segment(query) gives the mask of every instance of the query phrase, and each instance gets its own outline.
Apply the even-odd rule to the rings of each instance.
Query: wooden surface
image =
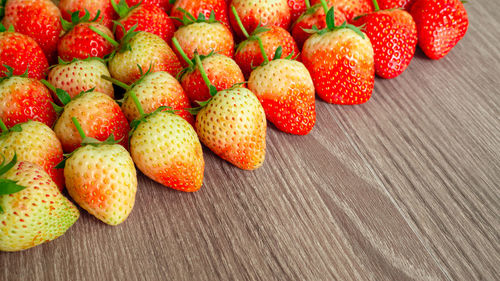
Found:
[[[440,61],[430,61],[419,50],[409,68],[402,76],[392,80],[377,79],[373,98],[366,105],[346,107],[317,102],[318,123],[311,134],[303,137],[287,135],[270,126],[268,133],[268,152],[265,166],[254,172],[242,171],[221,160],[205,149],[206,170],[203,189],[195,194],[185,194],[164,188],[140,175],[136,206],[128,220],[118,227],[107,226],[83,211],[80,220],[61,238],[29,250],[16,253],[0,253],[0,280],[334,280],[500,280],[500,192],[500,28],[497,0],[480,0],[466,4],[470,19],[468,34],[449,55]]]

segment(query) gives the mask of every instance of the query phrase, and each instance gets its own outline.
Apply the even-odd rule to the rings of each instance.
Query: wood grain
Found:
[[[159,186],[140,174],[136,206],[128,220],[118,227],[106,226],[83,211],[81,219],[61,238],[26,251],[15,253],[0,253],[0,280],[373,280],[498,280],[500,275],[499,233],[500,131],[500,54],[497,47],[500,42],[500,25],[495,14],[496,0],[484,0],[467,5],[471,23],[467,36],[448,56],[439,61],[428,60],[419,52],[407,71],[397,79],[387,80],[377,79],[373,98],[366,105],[346,107],[317,102],[318,122],[311,134],[303,137],[287,135],[270,126],[268,133],[268,156],[263,168],[253,172],[242,171],[221,160],[205,149],[206,169],[204,187],[196,194],[184,194]]]

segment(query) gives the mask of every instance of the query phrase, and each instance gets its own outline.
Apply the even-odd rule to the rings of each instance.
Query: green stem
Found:
[[[234,16],[242,32],[247,39],[249,36],[249,34],[243,25],[239,16],[237,12],[235,7],[233,6],[231,6],[231,9]]]
[[[192,62],[182,49],[178,41],[174,36],[172,39],[172,42],[175,47],[179,53],[183,58],[189,65],[190,66],[194,66],[193,62]]]
[[[309,0],[305,0],[306,8],[309,9],[310,7],[310,1]]]
[[[77,117],[72,117],[72,120],[79,134],[83,141],[86,137],[85,132],[83,130],[80,124],[76,118]]]
[[[140,118],[142,118],[145,114],[145,113],[141,104],[138,99],[136,95],[133,91],[129,91],[128,94],[132,99],[134,102],[141,116]]]
[[[128,91],[129,89],[130,91],[130,86],[120,81],[105,75],[101,75],[101,78],[110,82],[111,82],[116,85]]]
[[[328,6],[325,0],[321,0],[321,4],[325,13],[325,15],[327,14],[329,9],[328,10]]]
[[[56,88],[46,80],[44,79],[43,79],[39,81],[43,84],[53,92],[55,93],[56,92]]]
[[[3,121],[0,119],[0,127],[3,133],[8,131],[8,129]]]
[[[264,64],[265,64],[269,63],[269,59],[265,51],[262,41],[260,37],[256,36],[256,39],[258,43],[261,53],[264,59]]]
[[[372,0],[373,2],[374,8],[376,13],[377,12],[380,10],[377,0]]]
[[[89,29],[90,29],[104,38],[115,47],[119,47],[120,44],[115,40],[113,39],[103,32],[95,27],[96,26],[89,25]]]
[[[199,55],[197,54],[195,54],[195,58],[196,64],[204,81],[209,89],[212,84],[207,75],[204,69]]]

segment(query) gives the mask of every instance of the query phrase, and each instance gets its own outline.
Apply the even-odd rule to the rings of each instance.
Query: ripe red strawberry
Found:
[[[108,64],[109,70],[112,77],[126,84],[132,84],[142,76],[138,65],[143,69],[151,69],[151,72],[165,71],[174,76],[182,69],[181,64],[174,52],[164,40],[154,34],[146,32],[135,32],[132,28],[122,40],[115,55],[111,59]]]
[[[80,17],[80,11],[77,11],[73,14],[71,23],[61,18],[63,29],[66,33],[61,37],[58,43],[58,54],[61,59],[68,61],[75,59],[85,59],[91,57],[98,57],[102,58],[112,52],[114,48],[112,44],[99,34],[94,31],[95,29],[109,37],[113,38],[112,32],[105,26],[96,22],[98,14],[94,19],[90,19],[90,14],[88,13]]]
[[[281,48],[279,48],[274,60],[266,62],[252,71],[248,83],[248,87],[257,97],[263,106],[267,119],[273,123],[278,129],[287,133],[302,135],[308,134],[314,126],[316,121],[315,102],[315,91],[312,79],[307,69],[302,63],[288,59],[281,59]]]
[[[47,173],[38,165],[22,161],[18,163],[15,156],[12,161],[5,165],[1,165],[2,171],[0,178],[1,185],[0,192],[0,234],[0,251],[18,251],[30,248],[55,239],[64,234],[79,218],[79,211],[73,203],[63,196]]]
[[[381,77],[389,79],[400,75],[408,66],[414,55],[417,42],[417,33],[415,23],[409,13],[401,9],[381,10],[380,11],[376,0],[374,0],[375,12],[355,18],[353,22],[355,26],[364,26],[364,31],[369,38],[372,44],[374,52],[375,68],[375,73]]]
[[[203,181],[204,166],[203,151],[199,140],[193,128],[186,120],[175,114],[165,111],[161,108],[149,114],[145,114],[140,103],[135,95],[135,89],[129,93],[137,108],[140,113],[140,117],[132,125],[132,134],[130,140],[130,149],[132,157],[137,166],[145,175],[159,183],[177,190],[188,192],[193,192],[200,189]]]
[[[360,15],[366,14],[371,12],[375,9],[371,0],[326,0],[332,4],[331,6],[335,6],[335,9],[339,9],[346,17],[349,22],[354,18]],[[312,0],[311,3],[313,5],[321,2],[323,0]]]
[[[142,3],[143,4],[153,5],[158,7],[160,8],[167,13],[172,9],[173,4],[169,4],[171,3],[169,2],[173,0],[126,0],[126,2],[130,8],[131,7]]]
[[[416,0],[378,0],[378,4],[381,10],[392,9],[399,8],[406,9],[408,12],[411,8],[411,7],[415,1]]]
[[[189,100],[180,84],[173,76],[166,72],[161,71],[152,73],[147,72],[140,79],[130,86],[110,78],[106,78],[127,91],[124,96],[121,107],[127,119],[131,122],[141,116],[134,101],[131,97],[130,92],[133,92],[141,104],[146,114],[151,113],[160,107],[169,107],[176,111],[176,113],[194,126],[194,118],[188,111],[183,110],[190,107]]]
[[[6,66],[8,70],[4,73],[6,77],[0,78],[0,117],[9,128],[19,123],[23,123],[32,120],[42,122],[51,128],[57,117],[57,115],[51,104],[53,101],[49,90],[38,80],[21,76],[13,76],[11,67]]]
[[[94,88],[96,92],[100,92],[114,98],[114,91],[112,83],[100,77],[103,76],[111,76],[106,65],[105,61],[95,58],[89,58],[84,60],[76,60],[69,62],[65,62],[60,60],[58,65],[53,66],[49,72],[47,80],[50,84],[67,92],[70,96],[72,98],[83,92],[87,91]],[[55,96],[54,100],[58,100]]]
[[[178,75],[180,82],[191,102],[194,106],[198,102],[203,102],[207,100],[211,97],[209,89],[206,86],[204,79],[208,79],[212,85],[214,85],[217,91],[221,91],[232,87],[237,84],[243,84],[245,81],[243,74],[241,70],[234,60],[225,56],[218,54],[212,54],[208,56],[197,56],[191,61],[187,60],[191,64]]]
[[[110,0],[60,0],[58,6],[61,12],[62,16],[65,20],[69,21],[71,20],[71,16],[74,12],[79,11],[83,14],[87,11],[90,13],[90,17],[93,18],[97,16],[98,12],[100,12],[99,16],[98,21],[105,26],[110,29],[113,27],[113,21],[117,16],[111,4]]]
[[[469,22],[466,10],[460,0],[419,0],[412,6],[411,13],[417,26],[418,38],[418,43],[420,47],[429,58],[438,60],[448,54],[451,50],[464,36],[467,30]]]
[[[64,174],[66,181],[66,185],[68,192],[77,204],[103,222],[110,225],[116,225],[122,223],[128,217],[134,206],[137,187],[137,179],[136,170],[132,159],[127,150],[120,145],[116,144],[112,136],[105,141],[101,142],[86,136],[77,119],[73,116],[72,121],[82,140],[81,147],[77,149],[60,165],[64,167]]]
[[[117,22],[117,26],[115,26],[115,35],[118,41],[124,37],[124,31],[128,31],[134,26],[136,26],[136,31],[144,31],[157,35],[167,42],[169,43],[175,32],[175,26],[173,22],[165,12],[160,8],[158,6],[146,4],[141,4],[130,7],[126,4],[125,0],[120,0],[119,4],[115,4],[115,0],[110,0],[115,10],[120,18]]]
[[[30,36],[37,42],[44,52],[49,62],[55,61],[56,57],[57,44],[62,28],[60,21],[61,13],[55,4],[49,0],[8,0],[5,5],[5,14],[2,22],[5,27],[13,26],[17,33],[18,32]]]
[[[15,32],[12,30],[5,30],[4,26],[0,24],[0,66],[7,65],[12,66],[14,75],[21,75],[27,71],[28,73],[28,77],[36,79],[41,79],[45,77],[49,66],[45,55],[39,45],[30,37],[20,33]],[[0,77],[4,77],[4,73],[0,73]]]
[[[328,12],[326,17],[327,21],[327,27],[313,35],[305,42],[302,52],[302,61],[309,71],[313,80],[317,94],[326,102],[338,104],[360,104],[368,101],[372,94],[374,83],[374,58],[373,49],[368,37],[355,26],[348,24],[344,24],[340,26],[335,26],[334,21],[334,12],[332,7]]]
[[[172,8],[171,16],[179,19],[183,19],[185,14],[184,11],[192,15],[198,16],[200,13],[204,15],[205,18],[209,18],[213,10],[215,15],[215,19],[230,29],[228,9],[225,0],[200,0],[196,1],[188,0],[177,0]],[[173,21],[178,28],[182,24],[180,21]]]
[[[306,0],[288,0],[288,4],[290,9],[291,17],[291,23],[295,22],[306,10],[307,9]],[[308,0],[307,3],[309,3]]]
[[[312,34],[304,31],[310,29],[315,25],[318,29],[322,29],[326,27],[326,17],[325,8],[319,3],[308,8],[306,12],[301,15],[293,25],[291,29],[291,33],[299,48],[302,48],[304,43]],[[335,25],[340,25],[346,21],[346,17],[338,8],[335,12]],[[332,7],[334,4],[328,4],[327,9]]]
[[[0,154],[7,159],[13,158],[15,153],[20,161],[26,161],[40,166],[47,172],[61,191],[64,187],[64,181],[63,170],[55,168],[57,164],[63,160],[63,152],[61,144],[54,131],[45,124],[35,121],[29,121],[25,123],[21,123],[8,130],[0,119],[0,127],[2,127],[2,133],[0,136]]]
[[[259,25],[264,26],[277,26],[286,29],[290,26],[291,20],[290,8],[289,8],[287,0],[232,0],[231,4],[235,9],[240,18],[243,25],[248,32],[252,33]],[[235,17],[234,13],[230,13],[230,21],[234,31],[241,39],[245,35]]]
[[[112,135],[116,138],[123,147],[128,148],[128,140],[129,124],[119,105],[111,98],[104,94],[97,92],[85,92],[71,100],[67,93],[60,89],[57,92],[61,101],[64,105],[64,110],[54,126],[54,130],[62,145],[64,151],[68,153],[73,151],[80,146],[82,140],[72,121],[72,117],[76,117],[81,123],[84,131],[87,136],[102,141],[106,140]]]

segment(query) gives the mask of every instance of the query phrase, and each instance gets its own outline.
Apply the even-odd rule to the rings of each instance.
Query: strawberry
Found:
[[[290,8],[289,8],[287,0],[232,0],[231,4],[237,12],[245,29],[251,34],[258,26],[277,26],[286,29],[290,26],[291,20]],[[230,16],[230,21],[233,28],[237,35],[241,38],[245,35],[235,17],[233,12]]]
[[[99,34],[93,31],[93,30],[97,29],[106,36],[113,38],[112,32],[105,26],[99,23],[95,22],[99,16],[99,12],[94,19],[90,19],[90,15],[87,11],[81,18],[79,15],[81,11],[75,11],[72,16],[71,22],[61,19],[62,24],[65,34],[60,39],[58,43],[58,54],[61,59],[69,61],[75,59],[85,59],[91,57],[98,57],[103,58],[114,50],[114,46]]]
[[[151,69],[152,72],[165,71],[174,76],[182,69],[181,64],[176,55],[166,42],[156,35],[148,32],[136,32],[133,27],[122,40],[116,52],[109,62],[108,65],[112,77],[126,84],[131,84],[142,76],[137,65],[144,69]],[[115,42],[116,46],[119,44]]]
[[[306,2],[309,3],[309,0],[288,0],[288,5],[290,9],[291,16],[291,20],[292,24],[294,22],[306,11],[307,7]]]
[[[18,251],[30,248],[55,239],[64,234],[79,218],[79,212],[76,206],[63,196],[56,185],[42,168],[35,164],[22,161],[18,163],[15,155],[11,162],[5,165],[1,165],[0,186],[0,234],[0,251]]]
[[[106,140],[110,135],[114,135],[121,145],[128,149],[128,142],[127,137],[129,130],[129,125],[127,120],[117,103],[110,97],[102,93],[91,91],[84,92],[72,99],[66,92],[60,89],[54,89],[63,105],[65,106],[59,110],[64,110],[54,126],[54,130],[62,145],[64,151],[68,153],[73,151],[79,147],[82,140],[75,127],[73,126],[72,117],[76,117],[82,124],[83,129],[87,136],[94,138],[100,141]]]
[[[41,166],[47,172],[61,191],[64,186],[64,182],[63,171],[59,169],[55,169],[56,165],[63,160],[63,152],[61,144],[54,131],[45,124],[35,121],[29,121],[25,123],[21,123],[11,128],[10,130],[5,127],[4,123],[0,119],[0,127],[2,127],[2,133],[0,136],[0,154],[9,159],[13,157],[15,152],[20,161],[26,161]]]
[[[378,4],[381,10],[385,10],[399,8],[406,9],[408,12],[411,8],[411,7],[415,1],[416,0],[378,0]]]
[[[177,0],[173,6],[171,14],[172,17],[180,19],[184,18],[184,15],[188,14],[195,15],[203,14],[205,18],[209,18],[213,11],[216,20],[225,26],[230,30],[229,17],[226,1],[222,0],[201,0],[197,1],[187,0]],[[174,24],[178,27],[182,24],[181,21],[174,21]]]
[[[300,62],[288,59],[281,59],[281,46],[271,62],[265,55],[265,62],[260,66],[253,70],[248,81],[248,87],[257,97],[263,106],[267,119],[273,123],[278,129],[287,133],[302,135],[308,134],[314,126],[316,121],[315,104],[315,91],[312,79],[306,67]]]
[[[366,14],[371,12],[375,9],[371,0],[328,0],[331,4],[331,6],[335,6],[335,9],[339,9],[345,16],[348,21],[350,21],[354,18],[360,15]],[[313,5],[321,2],[323,0],[312,0],[311,3]]]
[[[106,79],[113,82],[127,91],[124,96],[121,107],[127,119],[131,122],[141,116],[133,100],[130,96],[130,92],[134,92],[136,96],[142,105],[143,110],[148,114],[163,106],[169,107],[175,110],[177,114],[194,126],[194,118],[188,111],[183,110],[190,107],[189,100],[180,84],[173,76],[166,72],[161,71],[152,73],[148,72],[142,75],[140,79],[130,86],[108,77]]]
[[[62,16],[65,20],[70,21],[71,17],[74,12],[79,11],[83,14],[85,14],[87,10],[90,14],[90,18],[95,18],[99,12],[98,21],[105,26],[110,29],[113,27],[113,21],[117,16],[114,10],[110,0],[60,0],[58,6],[61,12]]]
[[[184,17],[182,26],[175,32],[174,37],[178,42],[178,44],[189,59],[193,59],[195,52],[202,55],[207,55],[213,52],[216,52],[232,58],[234,54],[234,40],[231,32],[227,27],[216,21],[214,13],[211,14],[209,19],[205,19],[204,15],[201,12],[197,20],[190,14]],[[181,60],[181,56],[175,48],[174,50]],[[185,64],[182,59],[181,63]]]
[[[206,78],[212,85],[214,85],[217,91],[228,89],[237,84],[243,84],[245,81],[243,74],[236,62],[230,58],[219,54],[210,54],[207,56],[201,56],[195,53],[195,58],[192,60],[185,60],[190,65],[178,74],[179,80],[187,95],[192,104],[208,100],[211,96],[205,82]],[[178,52],[182,52],[181,46],[177,47]],[[176,45],[176,41],[174,41],[174,45]]]
[[[120,18],[116,23],[119,26],[116,26],[115,35],[118,40],[122,39],[126,30],[130,29],[134,26],[136,26],[136,31],[144,31],[157,35],[167,42],[170,42],[175,32],[175,26],[173,22],[165,12],[157,6],[143,3],[135,6],[129,7],[124,0],[120,0],[119,4],[115,4],[115,0],[110,0],[115,10]]]
[[[130,140],[130,149],[132,157],[137,166],[146,176],[163,185],[185,192],[194,192],[201,188],[203,180],[204,166],[203,151],[199,140],[192,126],[184,119],[172,112],[163,111],[162,107],[149,114],[145,114],[134,90],[129,92],[130,97],[136,105],[137,109],[140,113],[140,117],[132,123],[132,132]]]
[[[7,0],[5,7],[5,14],[2,22],[4,26],[8,27],[12,25],[17,32],[30,36],[37,42],[44,52],[49,62],[55,61],[56,57],[57,44],[62,28],[60,20],[61,14],[56,5],[51,0]]]
[[[65,160],[61,163],[60,167],[64,167],[64,174],[66,181],[66,185],[68,192],[77,204],[94,216],[105,223],[111,225],[116,225],[122,223],[128,217],[132,210],[135,202],[135,197],[137,189],[137,176],[133,161],[127,151],[123,146],[116,144],[112,136],[105,141],[101,142],[86,136],[83,130],[74,116],[72,120],[82,140],[81,147],[77,149]]]
[[[105,61],[98,58],[89,58],[84,60],[75,60],[68,62],[59,59],[59,64],[52,67],[47,78],[48,82],[56,88],[59,88],[65,91],[73,98],[79,94],[79,93],[93,89],[97,92],[100,92],[114,98],[114,91],[112,83],[100,77],[103,75],[106,76],[111,76],[106,65]]]
[[[304,43],[312,34],[304,31],[310,29],[315,25],[318,29],[322,29],[326,27],[326,17],[325,8],[319,3],[309,7],[308,8],[305,13],[302,14],[292,26],[291,31],[292,36],[296,42],[299,48],[302,48]],[[346,21],[346,17],[340,10],[336,9],[335,12],[335,25],[340,25]],[[326,10],[334,5],[329,3]]]
[[[282,46],[282,52],[285,57],[293,54],[296,59],[299,55],[299,50],[297,45],[290,33],[284,29],[276,26],[262,27],[255,29],[253,33],[249,35],[239,18],[236,10],[233,6],[232,12],[242,31],[247,39],[239,44],[235,53],[234,59],[241,69],[246,78],[249,76],[253,68],[260,65],[264,62],[263,53],[267,55],[268,58],[272,60],[275,53],[279,46]]]
[[[315,30],[316,34],[312,35],[305,43],[302,52],[302,61],[309,71],[313,80],[316,91],[319,96],[328,103],[343,104],[360,104],[368,101],[371,96],[374,85],[374,59],[373,48],[367,36],[356,27],[345,23],[340,26],[335,26],[334,11],[332,7],[328,12],[326,18],[327,28],[320,30]]]
[[[169,3],[173,0],[126,0],[127,5],[130,7],[137,5],[142,3],[143,4],[153,5],[158,7],[162,9],[164,12],[168,13],[172,8],[173,4],[171,4]]]
[[[3,78],[0,78],[0,119],[3,120],[7,127],[11,127],[19,123],[23,123],[32,120],[42,122],[51,128],[57,117],[57,115],[51,104],[53,101],[49,90],[39,81],[32,78],[28,78],[24,75],[20,76],[13,76],[13,69],[6,65],[7,70]]]
[[[357,26],[363,27],[372,44],[374,52],[375,68],[375,73],[381,77],[389,79],[400,75],[408,66],[414,55],[417,42],[417,33],[415,23],[409,13],[400,9],[384,10],[380,10],[378,5],[377,0],[373,0],[375,8],[375,12],[358,17],[354,19],[353,24]]]
[[[27,71],[29,78],[39,79],[43,79],[46,75],[49,65],[44,53],[38,44],[30,37],[20,33],[14,32],[13,28],[7,31],[4,26],[0,23],[0,65],[8,65],[12,67],[14,75],[21,75]],[[4,73],[0,73],[0,77],[2,77]]]
[[[418,43],[420,47],[429,58],[437,60],[448,54],[451,50],[464,36],[468,28],[469,23],[467,13],[461,1],[459,0],[417,0],[411,8],[411,14],[416,23],[418,35]]]

